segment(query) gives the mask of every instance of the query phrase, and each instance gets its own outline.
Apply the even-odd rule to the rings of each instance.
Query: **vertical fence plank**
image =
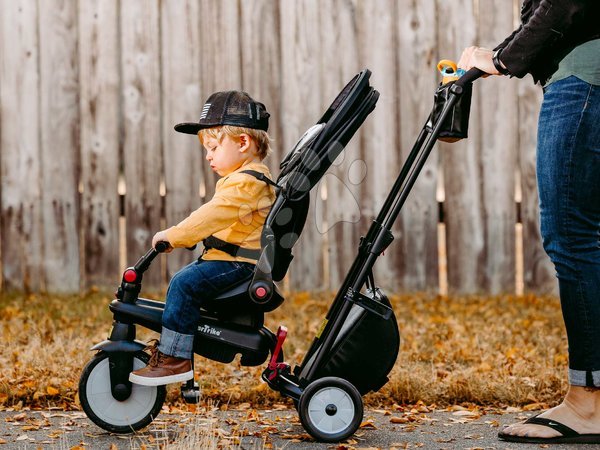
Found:
[[[259,101],[263,102],[271,115],[269,119],[269,134],[273,140],[272,155],[264,161],[270,168],[274,178],[279,174],[279,163],[288,149],[283,147],[280,102],[282,84],[281,73],[281,49],[278,37],[280,33],[279,12],[279,4],[273,0],[255,0],[251,2],[244,1],[240,2],[241,29],[240,33],[242,80],[242,88]]]
[[[325,217],[320,230],[327,247],[325,266],[325,281],[328,289],[333,290],[339,287],[356,256],[360,237],[359,224],[361,212],[359,204],[361,187],[367,174],[366,163],[361,159],[360,146],[360,131],[355,135],[318,185],[315,195],[321,195],[326,199],[316,204],[324,209],[319,215]],[[347,82],[361,70],[359,55],[357,1],[331,0],[321,6],[319,55],[320,57],[321,111],[328,107]]]
[[[200,80],[203,63],[200,47],[199,25],[200,21],[200,11],[198,2],[191,0],[171,0],[161,2],[162,96],[163,118],[162,131],[164,168],[166,191],[166,227],[174,225],[183,219],[200,206],[199,187],[203,177],[201,171],[203,157],[196,137],[175,132],[173,126],[178,123],[198,120],[204,99],[200,92]],[[167,264],[169,276],[191,260],[192,256],[188,252],[179,250],[170,254],[167,259]]]
[[[117,184],[119,165],[119,127],[120,113],[117,2],[113,0],[91,0],[79,3],[80,78],[81,94],[80,100],[81,110],[81,136],[83,197],[82,201],[85,272],[87,285],[112,286],[117,279],[119,263],[119,248],[118,221],[120,212]]]
[[[399,113],[400,141],[400,154],[403,162],[408,156],[431,110],[433,95],[437,82],[436,67],[437,60],[435,28],[436,30],[435,0],[418,1],[414,0],[401,0],[398,4],[397,24],[399,37],[396,75],[399,79],[399,97],[396,102]],[[401,236],[393,251],[397,254],[399,270],[403,289],[412,291],[419,290],[438,290],[438,254],[437,239],[438,207],[436,196],[439,155],[435,148],[425,164],[420,176],[407,200],[400,216]]]
[[[397,66],[398,50],[395,24],[397,3],[384,0],[375,0],[367,2],[359,2],[358,6],[360,42],[360,62],[362,66],[372,70],[371,84],[381,93],[376,109],[369,117],[363,127],[362,142],[363,158],[369,170],[369,174],[361,192],[362,223],[368,227],[381,208],[399,172],[399,149],[398,86],[395,70]],[[398,253],[391,251],[377,261],[374,271],[378,284],[389,289],[397,290],[399,286],[398,273]],[[396,238],[400,235],[398,220],[391,229]]]
[[[41,148],[43,211],[43,242],[47,289],[53,292],[76,292],[80,286],[80,221],[80,205],[78,188],[79,176],[79,88],[77,42],[77,13],[76,4],[68,0],[50,0],[39,2],[40,12],[39,28],[40,38],[40,56]]]
[[[38,11],[37,2],[16,1],[2,3],[1,19],[0,53],[2,61],[0,69],[1,100],[0,121],[1,136],[0,140],[2,193],[1,206],[3,265],[5,288],[12,289],[38,290],[44,288],[44,263],[42,249],[42,217],[40,175],[40,137],[39,114],[39,73],[38,60],[39,52],[37,30]]]
[[[201,88],[201,102],[207,99],[209,95],[217,91],[240,90],[242,86],[242,63],[240,37],[240,20],[238,0],[223,0],[216,2],[212,0],[200,0],[200,7]],[[207,201],[212,198],[218,177],[210,168],[202,158],[202,169],[204,176],[204,190]],[[198,104],[198,115],[202,107],[202,103]],[[225,26],[215,26],[215,24],[228,24]]]
[[[125,208],[127,261],[135,262],[150,246],[153,233],[160,229],[161,199],[159,190],[161,170],[160,89],[159,20],[159,11],[158,0],[135,0],[121,3],[121,57],[122,79],[123,125],[122,129],[124,162],[124,172],[126,185]],[[160,286],[161,272],[156,266],[144,276],[145,287],[156,288]]]
[[[479,269],[482,277],[481,286],[486,293],[495,294],[505,292],[515,292],[515,226],[516,222],[515,201],[515,176],[517,156],[518,129],[517,122],[517,84],[506,77],[490,77],[474,83],[474,89],[481,92],[481,154],[481,166],[483,225],[485,243],[483,264]],[[509,35],[513,28],[513,9],[504,3],[481,0],[479,12],[479,28],[480,32],[479,45],[488,48],[494,48],[504,37]]]
[[[484,261],[484,234],[481,199],[481,176],[478,157],[480,149],[479,90],[474,88],[471,108],[470,131],[468,139],[456,143],[439,145],[444,172],[445,188],[445,216],[447,228],[448,285],[451,292],[478,292],[482,287],[480,268]],[[477,43],[476,21],[472,0],[456,0],[452,2],[438,1],[437,5],[438,11],[438,45],[440,58],[458,59],[464,48]]]
[[[558,293],[558,286],[553,265],[543,248],[539,228],[539,202],[536,181],[536,161],[537,121],[542,98],[542,89],[534,84],[530,76],[518,81],[519,152],[519,166],[521,174],[521,188],[522,192],[521,211],[521,218],[523,226],[523,253],[524,273],[523,278],[525,291],[540,293]]]
[[[320,77],[319,58],[318,52],[321,44],[319,37],[320,3],[316,0],[281,0],[279,8],[281,12],[281,55],[282,77],[285,82],[281,100],[284,148],[291,149],[305,130],[316,122],[322,113],[321,108],[321,93],[317,81]],[[321,217],[317,215],[318,209],[315,204],[322,201],[319,194],[313,191],[311,195],[311,204],[305,228],[294,251],[295,259],[290,268],[290,288],[316,290],[324,288],[323,236],[319,233],[317,225],[322,223]]]

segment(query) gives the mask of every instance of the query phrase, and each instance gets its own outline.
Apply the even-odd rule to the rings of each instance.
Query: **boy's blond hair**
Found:
[[[213,138],[221,142],[221,141],[225,135],[235,140],[239,140],[240,135],[245,134],[249,135],[252,140],[256,143],[257,149],[257,156],[262,160],[270,154],[271,150],[270,144],[271,139],[266,131],[261,130],[230,125],[225,125],[203,129],[198,132],[199,140],[204,145],[205,138]]]

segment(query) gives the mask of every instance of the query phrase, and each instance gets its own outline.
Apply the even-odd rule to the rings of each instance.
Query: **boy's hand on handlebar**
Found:
[[[167,236],[167,234],[165,230],[164,230],[157,232],[154,236],[152,240],[152,248],[156,248],[157,243],[161,241],[168,243]],[[173,247],[169,245],[169,246],[165,251],[165,253],[169,253],[173,251]]]
[[[494,65],[492,60],[494,51],[479,47],[472,46],[465,49],[462,54],[458,63],[458,67],[467,71],[472,68],[475,67],[490,75],[500,75],[500,74]]]

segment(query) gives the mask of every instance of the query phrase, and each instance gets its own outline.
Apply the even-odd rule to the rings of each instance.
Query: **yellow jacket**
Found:
[[[273,187],[249,174],[239,173],[245,170],[252,170],[260,172],[271,178],[268,167],[261,162],[252,162],[242,166],[235,171],[219,180],[216,185],[216,189],[212,199],[193,212],[184,220],[167,230],[168,240],[172,247],[191,247],[211,235],[224,241],[248,249],[260,249],[260,237],[265,220],[275,199],[275,193]],[[203,254],[202,259],[207,260],[235,261],[255,263],[255,260],[241,257],[234,257],[220,250],[210,249]]]

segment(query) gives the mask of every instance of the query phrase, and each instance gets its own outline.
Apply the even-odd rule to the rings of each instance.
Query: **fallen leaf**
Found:
[[[376,425],[374,424],[373,420],[367,420],[363,422],[362,422],[359,428],[370,428],[377,429]]]
[[[47,394],[50,395],[57,395],[59,394],[59,390],[51,386],[48,386],[46,389]]]
[[[390,422],[392,423],[399,424],[404,424],[409,422],[409,419],[405,417],[399,417],[395,416],[390,418]]]

